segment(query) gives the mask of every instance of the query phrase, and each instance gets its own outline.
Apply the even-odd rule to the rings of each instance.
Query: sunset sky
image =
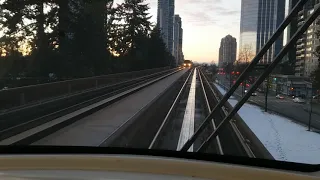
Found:
[[[183,51],[186,59],[187,59],[199,62],[218,62],[218,54],[221,38],[222,38],[229,34],[236,38],[239,46],[240,22],[241,0],[175,0],[175,14],[179,14],[182,19],[183,35]],[[151,20],[155,23],[157,14],[157,4],[158,0],[145,0],[150,6],[150,14],[153,16]],[[115,4],[123,2],[123,0],[114,0]],[[0,38],[2,35],[1,30],[0,32]]]
[[[218,61],[218,54],[221,38],[229,34],[236,38],[239,44],[240,24],[240,20],[241,0],[175,0],[175,14],[179,14],[182,19],[182,25],[184,33],[183,36],[183,51],[186,59],[188,59],[199,62],[205,62]],[[153,16],[152,21],[156,22],[157,6],[157,0],[146,0],[146,2],[150,4],[150,12]],[[123,0],[115,0],[115,3],[119,3]]]

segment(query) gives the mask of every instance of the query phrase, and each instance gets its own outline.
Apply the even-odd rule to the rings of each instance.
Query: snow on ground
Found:
[[[246,103],[242,107],[238,112],[238,113],[249,127],[256,135],[276,160],[295,162],[301,163],[314,164],[320,164],[320,134],[313,132],[307,131],[307,127],[305,127],[294,122],[289,119],[273,114],[264,112],[260,107]],[[228,101],[233,107],[238,102],[235,98],[231,97]],[[222,87],[217,84],[215,84],[219,91],[224,95],[226,92]]]

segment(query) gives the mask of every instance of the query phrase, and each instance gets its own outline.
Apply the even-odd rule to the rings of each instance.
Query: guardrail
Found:
[[[27,86],[9,89],[0,91],[0,111],[4,111],[11,108],[25,106],[23,105],[34,103],[41,103],[41,101],[55,97],[64,96],[70,94],[100,87],[121,81],[122,81],[142,76],[147,74],[154,73],[170,69],[170,67],[162,67],[164,68],[149,69],[141,71],[137,71],[99,76],[69,80],[44,84]]]

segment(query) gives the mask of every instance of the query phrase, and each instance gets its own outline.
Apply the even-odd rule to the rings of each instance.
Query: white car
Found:
[[[296,97],[292,100],[296,103],[304,103],[305,101],[305,100],[298,97]]]
[[[257,94],[258,93],[254,92],[250,95],[255,96],[257,96]],[[249,91],[247,90],[243,91],[246,93]]]

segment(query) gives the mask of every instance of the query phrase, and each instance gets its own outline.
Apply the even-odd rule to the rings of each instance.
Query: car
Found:
[[[254,96],[257,96],[257,92],[254,92],[250,95]],[[246,93],[249,91],[247,90],[243,91]]]
[[[275,97],[278,99],[284,99],[284,96],[283,96],[279,94]]]
[[[305,100],[299,97],[295,97],[293,100],[293,102],[298,103],[305,103]]]

